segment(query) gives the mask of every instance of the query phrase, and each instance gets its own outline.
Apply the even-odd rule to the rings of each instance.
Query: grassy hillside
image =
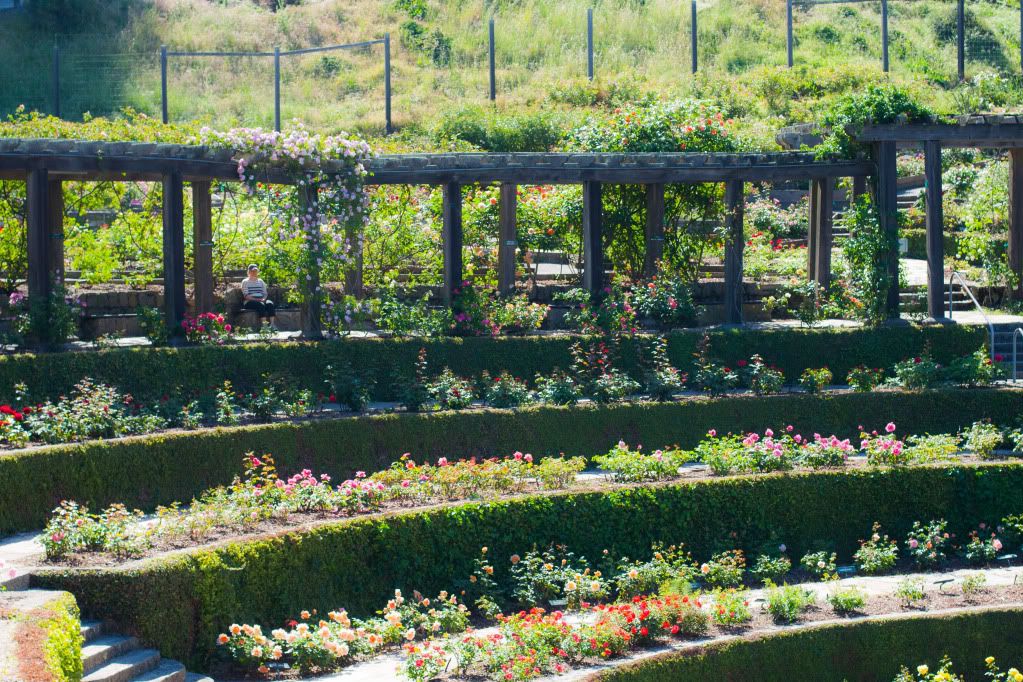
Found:
[[[672,0],[305,0],[270,10],[270,0],[40,0],[35,5],[52,11],[0,14],[0,42],[15,54],[0,78],[0,112],[7,113],[20,103],[43,110],[49,108],[52,45],[64,46],[61,97],[64,116],[107,113],[128,106],[159,115],[159,45],[186,50],[256,50],[289,49],[373,39],[390,32],[393,42],[394,122],[409,132],[430,127],[457,108],[487,104],[486,20],[496,19],[498,106],[503,110],[546,109],[569,118],[592,105],[632,98],[647,92],[717,96],[765,143],[778,123],[807,120],[826,97],[881,77],[880,6],[876,2],[796,8],[796,70],[785,70],[785,0],[702,0],[699,4],[700,75],[690,75],[689,3]],[[383,128],[383,60],[380,46],[356,51],[287,58],[283,68],[283,115],[322,129],[351,129],[374,136]],[[986,100],[980,87],[955,89],[955,3],[951,0],[891,0],[891,75],[941,112],[1017,104],[1016,87]],[[268,126],[272,123],[272,58],[171,58],[170,105],[174,120],[202,118],[220,125],[239,123]],[[1019,74],[1019,9],[998,1],[968,0],[968,75],[994,71],[1006,76]],[[596,82],[586,81],[586,8],[595,7]]]

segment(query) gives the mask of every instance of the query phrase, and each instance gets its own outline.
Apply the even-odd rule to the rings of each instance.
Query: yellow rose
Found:
[[[920,676],[924,676],[928,674],[929,670],[928,666],[926,665],[922,665],[918,666],[917,671]]]

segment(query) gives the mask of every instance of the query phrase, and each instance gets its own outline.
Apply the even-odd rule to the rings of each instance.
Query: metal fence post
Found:
[[[491,101],[496,101],[496,74],[495,55],[496,51],[495,46],[495,21],[492,17],[489,21],[489,80],[490,88],[489,95]]]
[[[53,115],[60,119],[61,115],[61,101],[60,96],[61,92],[60,83],[60,59],[61,55],[59,46],[55,45],[53,49],[52,72],[52,101]]]
[[[889,70],[889,49],[888,26],[888,0],[881,0],[882,28],[882,59],[883,71],[887,73]]]
[[[786,5],[786,19],[787,25],[786,29],[787,61],[788,68],[792,68],[794,63],[793,17],[793,7],[792,0],[787,0]]]
[[[274,128],[276,132],[281,132],[281,106],[280,83],[281,78],[280,63],[280,48],[275,46],[274,51]]]
[[[958,0],[957,5],[957,59],[958,77],[959,81],[964,81],[965,75],[965,0]]]
[[[385,78],[385,133],[389,135],[393,132],[392,119],[392,105],[391,68],[390,34],[385,32],[384,41],[384,56]]]
[[[594,77],[594,58],[593,35],[593,9],[589,8],[587,11],[587,47],[588,51],[587,62],[587,69],[588,79],[592,81]]]
[[[696,0],[692,0],[691,5],[691,70],[694,75],[698,69],[698,47],[697,8]]]
[[[161,102],[162,122],[165,124],[169,123],[168,88],[168,60],[167,48],[165,45],[160,47],[161,88]]]

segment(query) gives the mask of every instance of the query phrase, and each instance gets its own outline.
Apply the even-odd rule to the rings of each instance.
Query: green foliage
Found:
[[[979,421],[972,424],[968,429],[963,432],[965,447],[982,459],[993,458],[995,449],[1004,442],[1004,435],[1001,429],[988,421]]]
[[[888,292],[893,283],[887,267],[888,257],[896,248],[895,235],[889,234],[883,229],[869,197],[861,196],[842,219],[850,233],[842,247],[847,268],[849,297],[854,316],[869,325],[878,325],[888,317],[887,302]]]
[[[866,595],[861,589],[854,587],[837,589],[828,595],[827,600],[837,614],[842,615],[849,615],[859,611],[866,605]]]
[[[832,373],[827,367],[822,368],[807,368],[800,376],[800,382],[806,389],[810,393],[819,393],[831,383],[833,377]]]
[[[768,611],[775,622],[788,624],[798,622],[805,611],[816,603],[816,594],[812,589],[796,586],[777,586],[769,585],[766,591],[765,597]]]
[[[837,155],[850,157],[859,151],[846,129],[854,134],[865,125],[869,123],[879,124],[894,123],[904,116],[910,123],[928,121],[933,114],[913,98],[907,91],[893,84],[869,84],[861,91],[848,94],[838,99],[829,110],[823,113],[819,124],[827,130],[824,142],[816,148],[818,156]]]
[[[880,535],[881,525],[875,521],[872,528],[872,534],[869,540],[861,540],[860,547],[853,556],[857,569],[861,572],[869,575],[887,572],[894,568],[898,559],[898,550],[896,541],[889,538],[888,534]]]
[[[550,152],[559,142],[562,136],[558,120],[546,111],[516,114],[505,114],[480,106],[469,106],[452,111],[443,116],[434,133],[440,140],[461,140],[487,152]]]
[[[830,580],[837,577],[837,555],[834,553],[829,553],[825,551],[817,551],[805,554],[800,561],[801,566],[815,577],[822,580]]]

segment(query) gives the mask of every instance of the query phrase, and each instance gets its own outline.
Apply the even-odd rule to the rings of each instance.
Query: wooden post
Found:
[[[925,209],[927,268],[928,272],[927,279],[928,286],[927,293],[928,317],[933,320],[940,321],[945,319],[944,310],[943,217],[942,194],[942,151],[940,142],[936,140],[928,140],[925,144]]]
[[[814,263],[811,279],[816,283],[820,289],[825,289],[830,285],[831,269],[831,254],[833,243],[833,222],[834,178],[820,178],[812,180],[812,195],[817,198],[814,204],[814,212],[811,216],[811,224],[816,226],[813,248],[814,252],[811,256]]]
[[[817,265],[818,243],[820,228],[818,221],[820,217],[820,212],[818,206],[820,199],[818,192],[819,186],[816,180],[810,180],[808,209],[809,217],[807,243],[807,265],[808,281],[817,281]]]
[[[183,332],[181,325],[186,307],[184,273],[184,202],[183,179],[180,172],[171,172],[163,176],[163,235],[164,303],[166,323],[173,337],[180,337]]]
[[[461,287],[463,278],[462,265],[463,232],[462,213],[462,194],[460,182],[450,181],[445,184],[443,190],[443,213],[442,240],[444,271],[443,294],[446,305],[451,306],[453,302],[454,290]]]
[[[500,187],[500,211],[498,257],[498,287],[500,295],[509,295],[514,292],[515,286],[516,257],[518,244],[517,239],[517,185],[513,183],[502,183]]]
[[[52,288],[49,267],[49,222],[50,216],[48,184],[48,171],[44,168],[30,170],[27,176],[26,199],[27,239],[27,279],[29,302],[42,301],[48,306]],[[48,330],[38,330],[40,338],[49,338]]]
[[[863,176],[857,176],[853,178],[851,199],[854,203],[859,197],[867,192],[866,185],[866,178]]]
[[[887,265],[890,283],[887,299],[887,312],[890,319],[899,319],[899,267],[896,148],[896,142],[884,142],[875,144],[874,153],[878,171],[876,179],[876,208],[881,227],[888,235],[892,247],[887,259]]]
[[[49,180],[47,189],[49,213],[48,222],[48,264],[51,280],[56,285],[63,284],[65,274],[64,261],[64,210],[65,210],[62,181],[58,180]]]
[[[646,201],[646,248],[644,264],[644,277],[649,278],[657,274],[658,264],[663,255],[664,245],[665,195],[665,185],[660,183],[646,185],[647,196]]]
[[[1009,197],[1008,254],[1009,268],[1015,279],[1014,284],[1010,290],[1013,300],[1023,300],[1023,148],[1012,148],[1010,152]]]
[[[192,191],[193,223],[193,243],[194,261],[193,268],[194,290],[194,306],[196,314],[212,311],[214,287],[213,266],[213,239],[211,193],[211,183],[207,181],[195,181],[191,183]]]
[[[346,229],[346,239],[350,247],[351,266],[345,272],[345,292],[359,299],[363,298],[364,292],[363,267],[363,236],[357,228],[350,226]]]
[[[300,282],[299,286],[304,288],[306,300],[302,318],[302,338],[308,340],[319,340],[323,338],[322,326],[320,284],[319,269],[312,270],[304,283]],[[299,185],[298,194],[299,203],[303,217],[303,232],[307,231],[310,223],[319,223],[317,187],[311,184]],[[306,240],[306,248],[318,251],[320,236],[318,227],[312,233],[310,239]]]
[[[744,183],[740,180],[728,180],[725,185],[725,218],[726,236],[724,274],[724,301],[726,322],[730,324],[743,324],[743,250],[745,241],[743,229],[744,219]]]
[[[602,187],[599,181],[584,181],[583,186],[583,221],[582,230],[584,265],[582,280],[583,288],[589,291],[591,295],[599,295],[603,286],[604,270],[602,234]]]

